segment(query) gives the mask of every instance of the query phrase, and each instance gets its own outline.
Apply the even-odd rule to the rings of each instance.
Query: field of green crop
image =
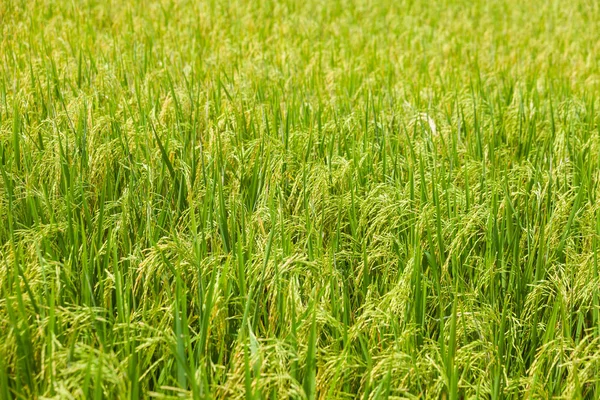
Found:
[[[594,399],[600,395],[600,5],[596,0],[547,1],[543,0],[0,0],[0,399],[230,398],[261,399],[537,398]]]

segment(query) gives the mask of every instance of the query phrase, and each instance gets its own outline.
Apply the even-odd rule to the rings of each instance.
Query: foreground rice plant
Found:
[[[600,394],[600,309],[598,263],[600,240],[600,123],[598,97],[600,86],[600,5],[594,1],[441,0],[291,0],[113,1],[3,0],[0,11],[0,398],[272,398],[597,398]]]

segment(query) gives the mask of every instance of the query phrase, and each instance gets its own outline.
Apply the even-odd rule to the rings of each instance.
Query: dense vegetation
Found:
[[[0,11],[0,398],[296,398],[598,398],[600,394],[600,311],[598,263],[600,240],[600,21],[600,5],[597,1],[437,0],[189,0],[117,1],[1,0]]]

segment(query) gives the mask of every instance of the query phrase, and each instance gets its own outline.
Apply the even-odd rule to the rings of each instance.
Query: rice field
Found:
[[[594,0],[192,0],[1,0],[0,9],[0,399],[416,399],[600,398],[600,114],[600,3]]]

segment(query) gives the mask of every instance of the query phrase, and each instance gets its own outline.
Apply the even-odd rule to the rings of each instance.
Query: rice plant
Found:
[[[105,0],[2,0],[0,8],[0,399],[194,398],[297,399],[462,399],[547,398],[600,398],[600,185],[600,3],[594,1],[428,0]]]

